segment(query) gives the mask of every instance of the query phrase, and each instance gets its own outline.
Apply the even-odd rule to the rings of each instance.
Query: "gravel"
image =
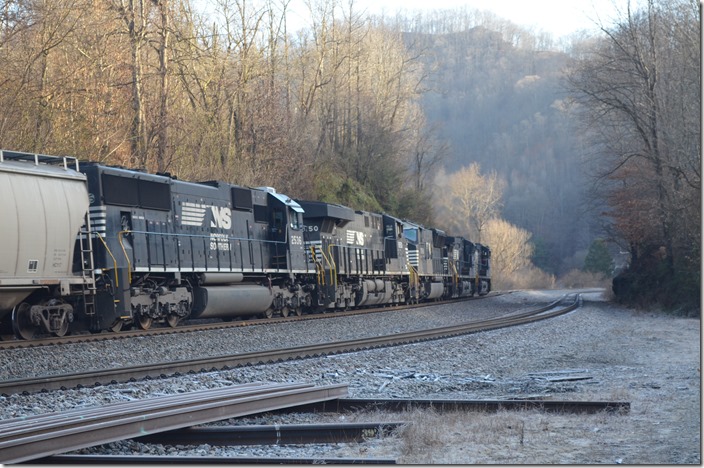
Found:
[[[475,413],[453,417],[430,414],[322,414],[261,415],[229,421],[221,424],[275,424],[369,420],[408,420],[413,428],[391,437],[354,444],[259,447],[163,446],[124,441],[79,451],[83,453],[141,453],[160,455],[359,457],[395,458],[399,463],[555,463],[658,464],[701,463],[700,370],[700,320],[625,309],[603,300],[601,292],[587,292],[582,307],[566,315],[528,325],[403,346],[185,376],[56,392],[0,397],[1,419],[250,382],[304,382],[320,385],[348,383],[350,398],[440,398],[483,399],[542,398],[560,400],[615,400],[632,402],[628,415],[577,415],[544,413],[539,411],[486,415]],[[546,304],[571,291],[526,291],[477,300],[413,310],[276,325],[210,331],[179,335],[0,351],[0,378],[6,379],[121,366],[137,362],[155,362],[211,356],[389,334],[501,315]],[[479,433],[492,436],[478,440]]]

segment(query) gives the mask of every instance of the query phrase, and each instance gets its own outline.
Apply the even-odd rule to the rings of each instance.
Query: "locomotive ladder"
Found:
[[[81,283],[84,307],[84,312],[87,316],[91,316],[95,314],[95,305],[96,287],[92,239],[91,234],[92,232],[90,220],[90,210],[87,210],[85,217],[85,231],[82,227],[79,241],[80,255],[83,281]]]

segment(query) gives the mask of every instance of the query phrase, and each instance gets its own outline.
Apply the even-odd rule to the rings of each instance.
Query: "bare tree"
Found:
[[[167,158],[169,119],[168,105],[169,87],[169,76],[170,72],[169,67],[170,45],[170,25],[172,13],[170,11],[170,4],[169,0],[157,0],[157,4],[159,11],[161,22],[159,30],[159,74],[160,78],[159,97],[159,111],[157,123],[157,145],[156,164],[158,172],[164,172],[169,164]]]
[[[534,250],[534,245],[530,242],[531,234],[527,231],[511,224],[502,219],[494,218],[487,222],[484,229],[484,238],[486,243],[491,247],[492,253],[492,273],[502,278],[507,278],[515,273],[528,268],[532,266],[531,260]]]
[[[641,9],[633,11],[630,2],[615,27],[602,27],[605,37],[581,57],[569,79],[570,86],[585,110],[585,120],[598,137],[594,142],[599,151],[601,172],[596,186],[608,196],[616,229],[629,245],[633,267],[649,275],[656,271],[652,263],[656,252],[669,278],[679,269],[699,270],[699,232],[701,193],[700,167],[701,159],[699,106],[701,101],[699,82],[694,71],[700,67],[698,33],[699,7],[689,0],[648,0]]]
[[[424,116],[419,116],[417,121],[419,125],[413,130],[411,166],[412,166],[411,172],[414,183],[414,188],[418,191],[426,190],[429,177],[448,155],[450,151],[448,143],[441,140],[437,135],[437,127],[426,124]]]
[[[486,176],[481,175],[479,164],[474,163],[449,176],[447,183],[447,191],[440,195],[448,201],[446,219],[455,232],[468,232],[473,242],[483,242],[483,232],[485,227],[490,220],[499,216],[503,191],[505,187],[505,182],[499,178],[496,172],[492,172]]]
[[[130,130],[131,156],[131,166],[143,168],[147,166],[148,148],[146,121],[146,113],[144,99],[144,80],[143,49],[145,45],[147,33],[147,6],[144,0],[112,0],[115,9],[127,29],[131,54],[131,65],[132,79],[131,83],[132,95],[132,116]]]

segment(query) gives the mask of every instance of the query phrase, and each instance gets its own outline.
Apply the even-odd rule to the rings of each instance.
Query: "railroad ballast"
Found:
[[[343,205],[292,199],[270,187],[248,188],[219,181],[189,182],[162,175],[62,157],[0,150],[0,335],[29,339],[49,334],[61,336],[71,332],[118,331],[125,327],[151,328],[155,322],[175,327],[184,320],[301,314],[386,304],[395,305],[487,294],[491,290],[490,249],[478,243],[382,213],[356,211]]]

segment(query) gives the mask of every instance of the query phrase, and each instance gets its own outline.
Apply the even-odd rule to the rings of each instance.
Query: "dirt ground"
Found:
[[[571,415],[531,411],[521,412],[435,414],[427,411],[410,414],[403,418],[414,422],[399,436],[400,452],[397,463],[409,464],[701,464],[701,324],[699,319],[673,317],[658,313],[628,310],[602,300],[599,294],[586,295],[583,308],[564,320],[544,324],[541,328],[541,344],[528,349],[519,345],[510,352],[526,355],[526,369],[510,369],[512,376],[526,375],[527,370],[554,368],[587,370],[593,378],[562,388],[563,394],[552,394],[551,399],[629,401],[632,407],[628,414]],[[502,339],[516,338],[525,331],[517,329],[502,335]],[[554,343],[544,338],[553,326]],[[501,353],[503,348],[499,347],[484,352]],[[392,457],[398,448],[387,447]],[[493,398],[490,391],[485,398]]]
[[[232,371],[232,378],[248,377],[262,382],[292,378],[310,380],[313,384],[349,383],[355,397],[378,398],[491,399],[533,399],[630,402],[630,411],[624,414],[602,413],[590,415],[531,411],[504,411],[497,413],[413,411],[409,413],[297,414],[279,416],[259,415],[239,422],[245,424],[277,424],[368,421],[408,421],[407,425],[391,437],[367,440],[361,443],[320,446],[222,447],[216,454],[226,456],[294,456],[374,458],[393,459],[399,464],[664,464],[701,464],[701,319],[626,309],[605,300],[601,292],[586,292],[580,308],[565,315],[530,324],[440,340],[249,368]],[[512,310],[536,303],[547,303],[570,291],[521,291],[466,305],[469,314],[481,307],[491,308],[503,301]],[[213,453],[214,447],[183,448],[153,447],[148,449],[185,455]],[[390,374],[399,369],[405,377],[380,380],[380,374]],[[117,451],[131,451],[134,447],[117,444]],[[226,378],[229,373],[220,373],[217,378]],[[432,313],[444,313],[440,307]]]

